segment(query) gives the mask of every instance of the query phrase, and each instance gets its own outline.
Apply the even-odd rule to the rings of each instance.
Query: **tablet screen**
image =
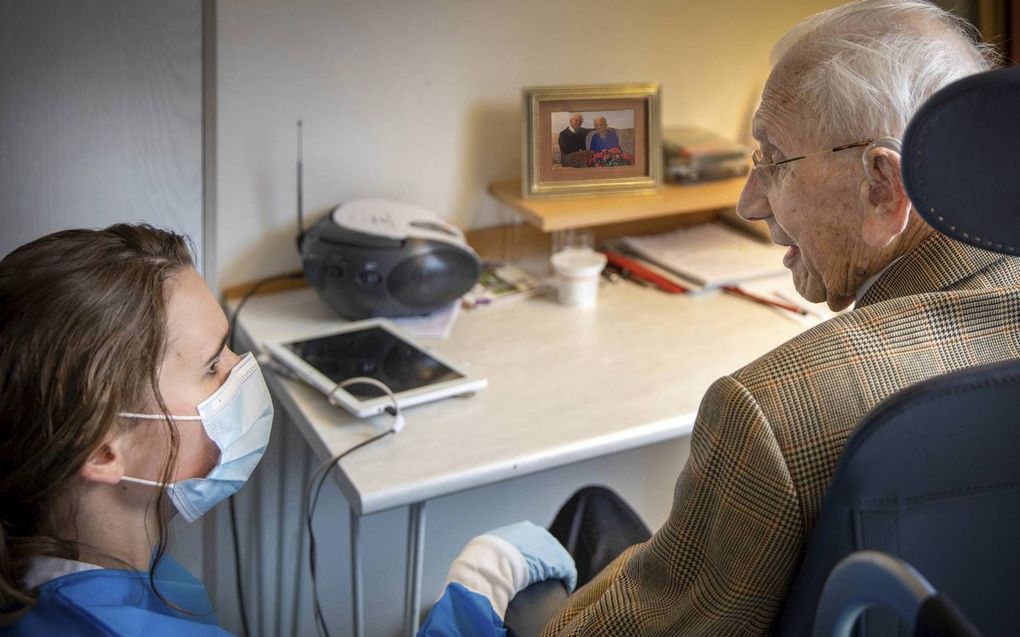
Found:
[[[284,346],[335,383],[357,376],[367,376],[383,382],[395,393],[418,388],[464,377],[424,351],[381,327],[375,326],[364,329],[284,344]],[[344,388],[348,393],[360,399],[374,398],[385,394],[379,389],[365,383]]]

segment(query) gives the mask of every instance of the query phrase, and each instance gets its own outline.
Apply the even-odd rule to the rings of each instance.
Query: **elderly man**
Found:
[[[691,439],[691,456],[676,484],[672,511],[666,524],[646,542],[632,546],[574,595],[546,627],[544,635],[762,635],[769,630],[780,611],[840,453],[855,424],[881,399],[915,382],[967,366],[1020,357],[1015,340],[1007,337],[1015,322],[1011,309],[1020,297],[1020,263],[958,243],[923,224],[903,190],[897,141],[914,111],[928,96],[951,81],[988,68],[983,50],[959,21],[931,4],[914,0],[863,0],[810,17],[785,36],[773,52],[774,65],[752,127],[760,148],[737,209],[742,217],[767,222],[774,242],[790,247],[784,259],[802,296],[840,310],[855,302],[855,309],[807,332],[712,385],[702,402]]]
[[[587,150],[586,145],[586,139],[592,129],[582,127],[584,119],[582,113],[573,113],[570,118],[568,126],[559,133],[558,140],[562,165],[580,167],[586,165],[586,153],[582,152]],[[584,156],[584,162],[578,160],[580,156]]]

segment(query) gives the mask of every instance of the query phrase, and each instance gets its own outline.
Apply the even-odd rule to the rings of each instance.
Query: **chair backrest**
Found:
[[[924,574],[936,589],[949,595],[984,635],[1015,634],[1020,626],[1020,360],[958,371],[905,389],[878,405],[857,428],[842,455],[778,626],[777,635],[810,635],[819,596],[827,576],[841,559],[859,549],[874,549],[902,558]],[[899,635],[894,616],[869,611],[862,620],[865,635]]]
[[[911,119],[902,141],[902,170],[904,185],[915,210],[935,229],[957,240],[987,250],[1015,256],[1020,255],[1020,93],[1020,65],[967,76],[940,90],[922,105]]]

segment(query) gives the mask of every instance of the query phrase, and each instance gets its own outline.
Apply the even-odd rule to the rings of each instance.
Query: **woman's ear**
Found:
[[[114,485],[120,482],[125,472],[122,449],[124,445],[124,439],[116,425],[100,445],[89,455],[84,464],[79,470],[79,476],[87,482]]]
[[[865,178],[860,187],[860,201],[866,213],[862,225],[862,236],[865,244],[872,248],[884,248],[905,230],[909,219],[911,203],[904,189],[901,172],[901,155],[891,148],[869,146],[863,156]]]

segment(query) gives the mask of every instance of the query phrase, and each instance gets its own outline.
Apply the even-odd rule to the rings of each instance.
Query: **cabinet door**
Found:
[[[5,0],[0,8],[0,257],[25,242],[55,230],[73,227],[100,227],[123,221],[143,221],[190,235],[202,262],[203,231],[202,0]]]

